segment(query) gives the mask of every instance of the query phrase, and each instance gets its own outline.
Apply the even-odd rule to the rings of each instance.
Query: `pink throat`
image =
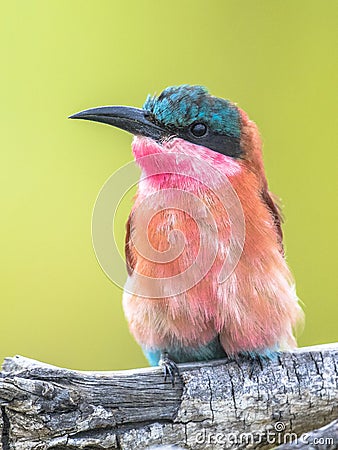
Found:
[[[193,166],[197,169],[205,169],[209,166],[220,171],[223,175],[231,177],[237,174],[241,171],[241,166],[239,162],[233,158],[214,151],[208,148],[194,144],[179,138],[174,138],[160,144],[149,138],[136,136],[133,141],[132,148],[135,159],[138,164],[147,175],[153,174],[154,172],[159,173],[160,170],[174,172],[183,170],[185,172],[191,170]]]

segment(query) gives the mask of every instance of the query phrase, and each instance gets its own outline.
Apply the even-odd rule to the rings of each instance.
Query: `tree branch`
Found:
[[[164,382],[160,368],[153,368],[114,372],[83,372],[63,369],[18,356],[6,359],[0,374],[0,402],[2,414],[0,418],[1,450],[61,449],[146,449],[153,445],[172,444],[191,449],[252,448],[272,448],[289,441],[284,439],[316,429],[333,421],[338,415],[338,392],[337,385],[338,363],[338,343],[300,349],[290,353],[281,353],[275,361],[253,360],[242,357],[226,360],[180,365],[181,376],[174,387]]]

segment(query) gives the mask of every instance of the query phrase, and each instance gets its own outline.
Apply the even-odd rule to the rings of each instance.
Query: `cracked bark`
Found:
[[[275,361],[256,361],[240,357],[235,360],[226,360],[180,365],[181,377],[173,389],[170,383],[165,384],[160,369],[156,368],[114,372],[82,372],[59,368],[19,356],[5,360],[0,377],[0,425],[1,439],[0,450],[16,450],[121,449],[126,450],[143,449],[162,444],[175,444],[185,449],[262,448],[273,448],[285,442],[284,437],[291,433],[296,436],[313,431],[320,437],[320,428],[336,419],[338,415],[338,391],[337,387],[338,344],[331,344],[282,353]],[[335,441],[337,436],[336,428],[324,427],[326,435],[331,429]],[[321,445],[313,448],[326,448]]]

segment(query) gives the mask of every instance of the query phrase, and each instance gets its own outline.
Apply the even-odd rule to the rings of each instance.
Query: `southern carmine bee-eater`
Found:
[[[159,96],[148,96],[142,109],[122,106],[109,106],[93,108],[75,114],[70,118],[97,121],[126,130],[135,136],[132,145],[133,155],[143,172],[133,208],[128,220],[125,248],[128,276],[123,298],[124,309],[131,332],[142,348],[151,365],[162,365],[165,373],[173,379],[178,368],[175,363],[216,359],[243,353],[255,356],[269,356],[282,349],[289,349],[296,346],[293,329],[302,316],[292,277],[284,257],[282,238],[280,210],[273,195],[269,191],[263,164],[260,136],[256,126],[238,106],[225,99],[214,97],[202,86],[184,85],[165,89]],[[223,281],[219,278],[224,260],[231,257],[230,241],[232,224],[227,210],[232,208],[233,198],[227,194],[221,202],[214,191],[228,192],[228,183],[234,191],[244,218],[245,232],[240,255]],[[172,251],[177,257],[164,259],[148,258],[136,245],[148,239],[154,252]],[[215,251],[210,264],[208,253]],[[186,271],[192,267],[193,276]],[[223,176],[218,177],[215,170]]]

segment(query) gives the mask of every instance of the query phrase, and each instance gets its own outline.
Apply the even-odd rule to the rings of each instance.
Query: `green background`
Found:
[[[235,101],[257,122],[264,140],[265,163],[271,189],[283,199],[286,222],[284,227],[288,260],[297,281],[298,293],[305,305],[306,325],[299,339],[300,346],[337,341],[336,263],[337,247],[336,231],[337,127],[337,1],[262,0],[238,1],[150,1],[22,0],[1,3],[0,32],[1,60],[0,82],[1,198],[1,221],[0,358],[17,353],[54,364],[80,369],[121,369],[147,365],[144,357],[128,331],[121,305],[121,290],[113,285],[98,266],[91,243],[91,216],[94,203],[101,186],[114,171],[132,159],[129,135],[107,126],[67,120],[68,115],[85,108],[108,104],[142,105],[147,94],[161,91],[165,86],[185,83],[206,85],[212,93]],[[124,202],[122,215],[126,220],[131,200]],[[123,242],[125,228],[120,225],[118,241]]]

